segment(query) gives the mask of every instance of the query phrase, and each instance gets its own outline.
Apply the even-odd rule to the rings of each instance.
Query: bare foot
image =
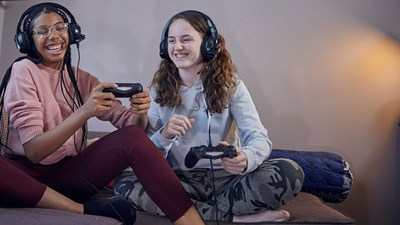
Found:
[[[233,222],[256,222],[275,221],[275,222],[288,221],[290,217],[290,216],[289,212],[285,210],[267,210],[262,212],[253,214],[243,215],[240,216],[236,215],[233,218]]]

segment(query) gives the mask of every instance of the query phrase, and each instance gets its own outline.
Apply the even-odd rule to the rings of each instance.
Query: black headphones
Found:
[[[178,13],[174,16],[170,19],[169,19],[162,32],[160,46],[160,52],[159,54],[162,59],[166,59],[170,60],[168,52],[168,32],[171,21],[177,16],[181,14],[192,13],[200,14],[206,21],[209,29],[208,33],[205,36],[202,42],[201,47],[201,53],[204,61],[208,63],[214,60],[217,56],[220,50],[220,39],[216,27],[210,18],[205,14],[201,12],[193,10],[189,10]]]
[[[16,33],[14,40],[17,47],[21,53],[27,54],[32,53],[34,45],[31,43],[33,40],[31,36],[30,29],[31,24],[33,19],[46,8],[47,10],[56,12],[63,18],[64,22],[68,24],[69,44],[77,44],[85,39],[85,35],[81,34],[81,30],[80,26],[76,22],[74,17],[70,11],[64,7],[58,4],[49,2],[47,3],[40,3],[33,6],[27,9],[21,16],[17,26]],[[21,25],[23,25],[23,30],[21,30]],[[68,21],[67,14],[70,19]]]

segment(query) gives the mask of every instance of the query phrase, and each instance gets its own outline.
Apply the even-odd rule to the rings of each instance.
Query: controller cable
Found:
[[[218,217],[219,211],[218,205],[218,201],[216,197],[215,186],[215,181],[213,163],[213,159],[210,158],[210,168],[211,172],[212,188],[212,192],[215,204],[216,210],[215,216],[216,221],[215,221],[217,225],[219,225],[219,221]],[[212,147],[211,130],[211,117],[210,117],[208,109],[206,109],[206,111],[208,122],[208,131],[209,141],[208,146],[211,147]]]
[[[60,78],[61,85],[61,89],[63,96],[70,108],[72,113],[74,113],[76,109],[84,103],[82,98],[79,92],[77,82],[79,74],[80,54],[79,43],[77,43],[78,60],[76,70],[76,79],[71,76],[71,81],[74,87],[74,97],[68,90],[64,78],[64,69],[60,70],[61,80]],[[82,128],[82,139],[79,147],[77,146],[75,133],[73,134],[75,150],[76,150],[78,159],[79,159],[79,163],[81,174],[85,182],[91,186],[95,191],[98,195],[101,191],[99,187],[98,187],[87,177],[83,167],[83,161],[80,153],[87,137],[87,123],[86,121]],[[123,223],[123,224],[127,224],[126,223],[123,218],[111,203],[108,198],[104,198],[108,204],[118,216]],[[69,98],[72,100],[72,106],[69,102],[64,92],[64,88],[67,93]],[[77,94],[79,98],[78,103],[75,101]],[[62,68],[64,68],[65,64],[65,59]],[[73,71],[67,71],[72,73],[73,77]]]
[[[219,221],[218,217],[219,211],[218,205],[218,201],[216,197],[215,189],[214,172],[213,166],[212,159],[210,159],[211,172],[212,186],[212,190],[213,196],[215,203],[216,211],[215,216],[216,214],[216,221],[215,221],[217,225],[219,225]]]

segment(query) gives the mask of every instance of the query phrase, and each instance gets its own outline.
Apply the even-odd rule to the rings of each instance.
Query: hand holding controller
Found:
[[[221,145],[208,147],[203,145],[201,146],[191,147],[185,159],[185,165],[187,168],[191,168],[195,166],[200,159],[204,158],[213,159],[217,159],[225,157],[233,158],[238,155],[237,154],[236,148],[233,146],[229,146]]]
[[[141,84],[139,83],[115,83],[119,86],[115,88],[107,88],[103,89],[103,92],[110,92],[114,94],[116,98],[129,98],[133,95],[140,92],[143,92],[143,88]]]

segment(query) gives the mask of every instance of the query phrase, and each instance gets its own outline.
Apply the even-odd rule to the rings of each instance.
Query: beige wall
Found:
[[[249,88],[264,123],[276,148],[283,148],[330,151],[340,154],[350,163],[354,176],[353,193],[342,203],[333,205],[356,219],[359,225],[396,224],[398,216],[399,183],[400,89],[400,49],[399,45],[400,31],[400,1],[394,0],[342,0],[328,1],[314,0],[282,1],[264,0],[212,0],[194,1],[120,0],[116,1],[96,0],[57,0],[72,11],[87,37],[81,44],[81,68],[96,74],[104,81],[148,83],[159,61],[158,48],[162,28],[167,20],[175,13],[189,8],[201,10],[211,16],[220,32],[227,40],[228,47],[243,79]],[[23,10],[36,1],[9,1],[4,20],[0,57],[0,73],[3,74],[12,61],[19,55],[13,42],[16,22]],[[93,120],[90,124],[90,130],[112,130],[107,124]],[[77,59],[76,49],[72,58]]]
[[[4,14],[5,2],[1,1],[0,2],[0,51],[1,53],[2,40],[1,42],[3,26]]]

